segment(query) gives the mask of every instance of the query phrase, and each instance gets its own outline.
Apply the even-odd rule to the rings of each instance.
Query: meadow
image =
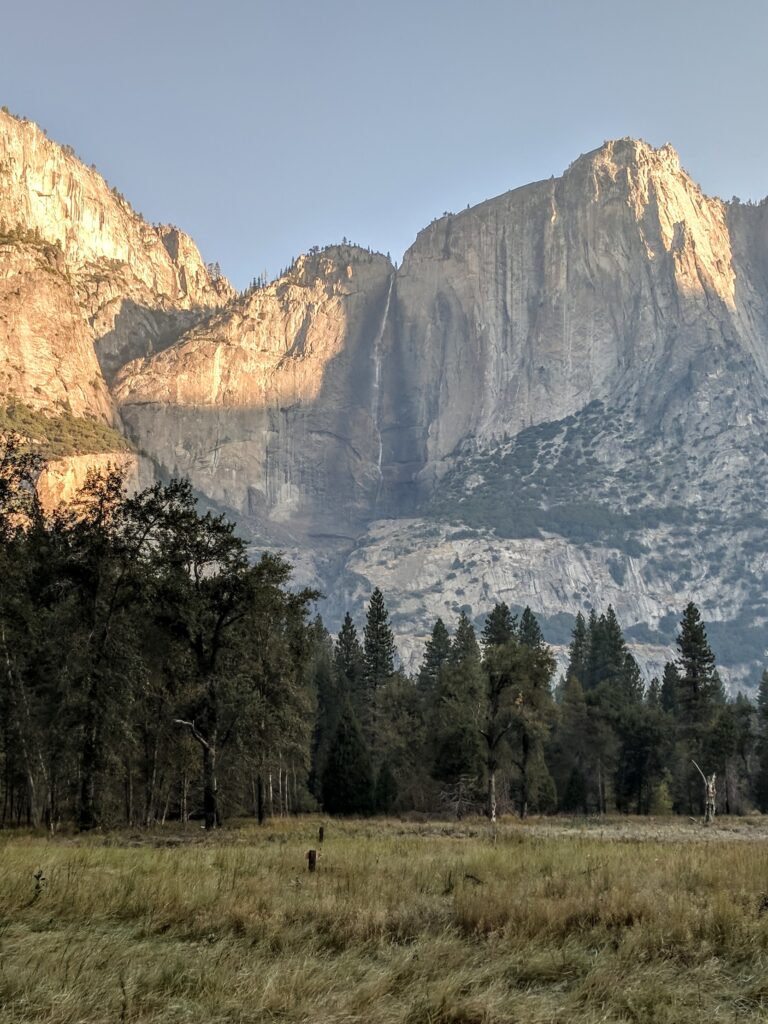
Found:
[[[768,1020],[768,825],[762,819],[720,820],[708,829],[682,821],[502,821],[494,830],[485,822],[330,821],[308,816],[205,833],[197,827],[48,838],[0,832],[0,1022],[66,1024],[101,1022],[316,1022],[383,1024],[456,1024],[632,1021],[646,1023]],[[307,872],[305,857],[323,823],[327,832],[315,874]]]

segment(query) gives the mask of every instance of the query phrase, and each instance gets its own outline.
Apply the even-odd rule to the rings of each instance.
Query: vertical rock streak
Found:
[[[372,393],[372,418],[378,438],[377,467],[379,478],[379,484],[377,498],[381,489],[382,473],[383,447],[382,435],[380,423],[381,397],[381,346],[388,319],[392,293],[395,279],[395,273],[390,276],[382,319],[374,343],[372,355],[374,366],[374,375]]]

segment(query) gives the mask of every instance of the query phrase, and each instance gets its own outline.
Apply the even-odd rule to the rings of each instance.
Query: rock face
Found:
[[[323,611],[332,626],[347,606],[358,611],[374,584],[384,589],[404,653],[413,664],[433,619],[466,612],[479,621],[496,599],[540,613],[550,641],[563,645],[576,612],[613,603],[643,663],[654,670],[668,654],[680,610],[690,598],[700,603],[718,654],[733,679],[751,683],[766,652],[768,425],[768,205],[727,204],[702,194],[668,145],[659,149],[631,140],[612,141],[575,161],[561,177],[530,185],[435,222],[421,232],[398,270],[379,255],[344,244],[308,254],[274,283],[234,298],[225,281],[211,279],[190,239],[174,229],[149,227],[98,177],[24,121],[0,120],[0,216],[7,236],[0,258],[0,388],[40,407],[67,400],[75,411],[118,420],[160,475],[187,475],[207,501],[236,515],[257,546],[274,545],[296,556],[303,577],[330,594]]]
[[[404,403],[412,410],[411,444],[422,446],[421,460],[429,475],[437,474],[467,437],[482,444],[513,435],[526,426],[565,418],[597,399],[613,403],[634,400],[648,417],[663,413],[683,377],[702,362],[721,357],[730,345],[763,376],[768,368],[765,338],[765,232],[741,227],[737,254],[729,229],[729,210],[721,201],[706,197],[682,169],[672,147],[655,150],[640,141],[620,140],[578,159],[561,178],[526,186],[456,216],[446,216],[423,231],[406,255],[397,279],[395,311],[399,326],[393,344],[407,389]],[[403,423],[395,417],[387,427],[396,436]],[[751,211],[741,210],[735,218],[749,222]]]
[[[175,228],[149,226],[95,170],[86,168],[69,149],[50,141],[36,125],[0,111],[0,324],[0,388],[35,407],[54,409],[67,403],[75,413],[88,413],[110,421],[115,414],[99,363],[108,378],[127,359],[169,344],[181,330],[230,298],[233,290],[224,279],[212,279],[191,239]]]
[[[165,474],[189,476],[207,497],[249,521],[253,530],[266,536],[310,538],[328,546],[351,542],[368,520],[382,486],[379,424],[381,347],[395,268],[384,257],[350,246],[338,246],[299,259],[286,277],[241,299],[186,334],[176,345],[153,357],[128,363],[118,375],[115,393],[130,434],[143,449],[151,452]]]
[[[154,469],[149,461],[131,453],[110,453],[101,455],[86,454],[54,459],[47,462],[37,480],[37,492],[43,509],[50,514],[60,503],[70,501],[84,485],[90,473],[105,473],[112,469],[121,470],[129,490],[134,491],[150,486],[154,480]]]

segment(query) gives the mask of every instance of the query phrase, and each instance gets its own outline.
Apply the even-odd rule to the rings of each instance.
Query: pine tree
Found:
[[[587,627],[583,614],[579,611],[576,616],[571,642],[569,646],[569,660],[566,675],[566,680],[572,677],[577,679],[583,686],[586,674],[588,655],[588,640]]]
[[[350,704],[346,702],[341,712],[336,732],[330,747],[322,779],[322,792],[324,809],[331,814],[347,815],[371,813],[373,797],[373,778],[370,756],[361,729]]]
[[[657,676],[654,676],[650,682],[646,696],[646,702],[648,707],[657,710],[662,710],[662,691],[661,684]]]
[[[585,693],[591,690],[598,684],[598,667],[599,645],[598,640],[599,628],[599,622],[596,611],[592,607],[587,622],[587,631],[586,654],[584,668],[584,677],[581,681]]]
[[[475,630],[464,611],[462,610],[451,647],[451,660],[453,664],[459,664],[468,659],[480,661],[480,650],[477,640]]]
[[[335,644],[335,660],[338,671],[345,677],[350,690],[354,690],[363,674],[363,651],[358,639],[356,627],[348,611],[347,611]]]
[[[512,742],[514,762],[520,771],[520,814],[525,817],[531,792],[531,766],[535,763],[538,746],[542,743],[553,707],[550,685],[555,662],[548,647],[534,650],[513,639],[504,644],[489,646],[483,663],[485,688],[483,712],[479,730],[484,742],[488,784],[487,812],[492,821],[496,819],[496,774],[502,755]]]
[[[496,604],[487,617],[481,636],[483,648],[486,652],[491,648],[501,646],[513,639],[517,633],[517,617],[512,614],[505,602]]]
[[[389,814],[394,808],[398,793],[397,782],[386,760],[381,766],[377,775],[374,796],[374,806],[377,814]]]
[[[368,703],[364,678],[364,656],[355,625],[348,611],[334,644],[334,660],[335,672],[342,690],[348,695],[356,715],[360,721],[365,721]]]
[[[678,708],[680,684],[680,676],[675,662],[666,662],[664,668],[661,687],[661,706],[664,711],[670,714],[675,714]]]
[[[694,603],[690,601],[684,612],[676,642],[679,650],[678,664],[680,672],[681,714],[691,722],[698,722],[705,716],[712,703],[721,698],[722,692],[721,685],[715,669],[715,658],[708,641],[706,630],[699,611]]]
[[[557,790],[560,794],[559,809],[566,812],[588,813],[588,781],[591,751],[588,710],[581,684],[576,673],[570,673],[565,681],[559,711],[559,717],[553,738],[551,759]]]
[[[689,814],[705,805],[698,769],[691,763],[695,761],[706,774],[710,773],[725,755],[718,747],[728,742],[728,735],[718,727],[719,709],[724,702],[723,687],[715,667],[715,658],[709,644],[704,623],[695,604],[691,601],[685,608],[677,638],[679,679],[675,712],[678,729],[679,774],[676,781],[676,805],[678,810],[686,810]]]
[[[450,636],[442,620],[438,617],[433,628],[430,639],[426,642],[424,657],[418,679],[420,689],[427,699],[435,691],[442,669],[450,661],[452,648]]]
[[[375,693],[394,672],[395,650],[394,636],[389,625],[389,619],[382,592],[376,587],[373,592],[368,606],[364,634],[364,677],[369,695]]]
[[[520,642],[524,645],[533,650],[541,650],[546,646],[545,641],[537,620],[530,607],[526,606],[521,616],[518,634]]]
[[[755,801],[760,811],[768,814],[768,669],[762,673],[757,696],[757,768],[754,786]]]

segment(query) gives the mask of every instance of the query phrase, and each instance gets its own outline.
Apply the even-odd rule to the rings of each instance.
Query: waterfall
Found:
[[[394,272],[390,277],[382,320],[374,342],[372,358],[374,363],[374,371],[371,415],[378,435],[378,447],[377,466],[379,478],[379,490],[377,494],[377,499],[381,488],[383,447],[381,431],[379,422],[380,412],[381,349],[381,344],[384,334],[389,313],[392,291],[395,277]]]

